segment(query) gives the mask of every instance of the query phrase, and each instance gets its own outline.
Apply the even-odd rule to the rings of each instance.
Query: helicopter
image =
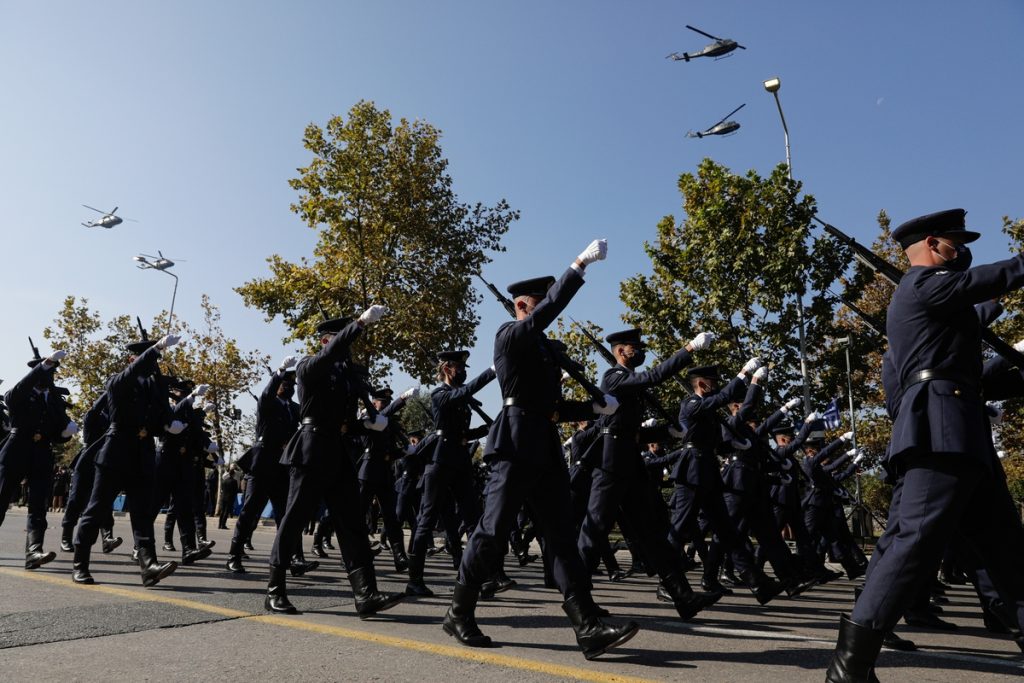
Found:
[[[175,261],[163,256],[162,251],[158,250],[158,256],[154,256],[146,254],[140,254],[132,258],[137,262],[140,269],[153,269],[165,271],[175,265]]]
[[[118,207],[115,206],[110,212],[106,212],[87,205],[82,204],[83,208],[84,207],[102,214],[102,218],[94,221],[83,222],[82,225],[89,228],[96,227],[101,227],[107,229],[112,228],[126,220],[133,222],[138,222],[133,219],[119,217],[116,214]]]
[[[694,58],[701,57],[713,57],[717,58],[722,57],[732,52],[736,49],[747,49],[734,40],[719,38],[687,24],[686,28],[714,40],[716,42],[706,46],[699,51],[691,53],[673,53],[665,57],[677,61],[681,60],[687,62]]]
[[[710,127],[702,131],[696,132],[691,131],[687,133],[687,137],[694,138],[701,138],[712,135],[727,135],[733,133],[741,127],[738,122],[727,120],[727,119],[744,107],[745,102]]]

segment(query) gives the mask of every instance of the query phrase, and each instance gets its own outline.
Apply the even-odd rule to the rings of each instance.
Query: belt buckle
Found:
[[[147,437],[148,433],[147,429],[143,428],[139,430],[137,435],[139,439],[143,439]]]
[[[34,433],[32,438],[33,442],[39,442],[43,439],[42,434],[37,432],[38,433]]]
[[[550,418],[552,423],[558,423],[559,419],[559,411],[555,411],[551,414]]]

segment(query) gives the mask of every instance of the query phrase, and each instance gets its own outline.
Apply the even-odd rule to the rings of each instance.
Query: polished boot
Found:
[[[741,573],[741,578],[754,595],[760,605],[765,605],[784,591],[784,586],[777,581],[769,577],[761,571],[751,569]]]
[[[698,592],[693,591],[682,574],[674,574],[662,579],[661,585],[671,600],[681,618],[685,621],[691,619],[699,612],[715,603],[721,598],[721,594]]]
[[[56,558],[56,552],[43,552],[42,548],[44,539],[45,531],[41,530],[31,530],[27,532],[26,539],[25,570],[34,570]]]
[[[264,606],[265,610],[273,613],[284,614],[298,614],[297,609],[292,605],[288,599],[286,589],[286,573],[284,567],[279,567],[271,566],[267,592],[265,599]]]
[[[171,574],[177,569],[177,563],[172,561],[161,564],[157,564],[155,548],[148,546],[139,546],[138,551],[139,561],[142,579],[144,587],[152,587]]]
[[[196,562],[208,558],[212,552],[208,547],[201,547],[197,548],[193,547],[190,540],[183,537],[181,540],[182,548],[182,565],[190,565]]]
[[[853,560],[848,558],[843,558],[840,563],[847,575],[848,579],[855,580],[860,577],[865,573],[865,567]]]
[[[901,651],[917,651],[916,644],[911,640],[903,638],[891,631],[890,631],[883,637],[883,647],[894,650]]]
[[[391,550],[395,568],[397,572],[405,572],[409,566],[409,559],[405,552],[402,544],[391,543]]]
[[[205,537],[205,533],[200,534],[197,530],[197,547],[201,549],[204,548],[213,548],[216,544],[216,540],[209,540]]]
[[[74,554],[72,578],[73,582],[77,584],[90,585],[95,582],[89,571],[90,548],[86,546],[74,546]]]
[[[114,537],[113,534],[112,529],[101,529],[101,542],[102,552],[105,554],[109,554],[123,543],[123,539],[120,537]]]
[[[172,525],[169,527],[165,525],[164,530],[164,539],[163,550],[170,552],[176,552],[177,550],[173,542],[173,534],[174,526]]]
[[[319,568],[320,564],[317,560],[310,561],[306,561],[301,550],[292,557],[289,567],[290,575],[297,577],[302,576]]]
[[[225,565],[226,569],[232,573],[237,574],[244,574],[246,573],[241,556],[235,555],[230,555]]]
[[[453,592],[452,603],[445,616],[442,625],[445,632],[454,637],[462,644],[472,647],[489,647],[492,643],[491,639],[481,632],[475,621],[475,609],[480,593],[480,588],[466,585],[457,580]]]
[[[591,660],[628,641],[638,632],[639,628],[635,622],[631,621],[626,624],[616,626],[602,622],[597,607],[589,594],[569,595],[562,606],[572,625],[578,644],[587,660]]]
[[[353,591],[357,613],[360,618],[364,619],[394,606],[405,597],[405,593],[385,593],[378,590],[373,566],[372,565],[349,571],[349,580]]]
[[[325,551],[324,546],[327,540],[324,535],[325,527],[323,523],[317,525],[314,534],[312,548],[311,548],[314,555],[319,558],[324,559],[329,557]]]
[[[704,576],[701,581],[701,586],[702,590],[708,593],[719,594],[723,596],[733,595],[733,591],[722,584],[717,578],[711,578]]]
[[[406,595],[415,597],[432,596],[433,592],[425,583],[423,578],[425,561],[425,555],[421,553],[413,553],[408,556],[408,565],[409,579],[405,591]]]
[[[879,683],[874,671],[874,666],[883,642],[884,632],[867,628],[851,621],[846,615],[842,614],[836,648],[826,674],[826,683]]]
[[[73,538],[74,526],[62,526],[60,548],[64,552],[74,552]]]
[[[914,627],[925,628],[949,632],[958,631],[959,627],[954,623],[945,621],[929,611],[925,610],[908,612],[904,616],[905,623]]]
[[[817,579],[814,577],[806,577],[794,576],[782,582],[783,587],[788,597],[796,597],[817,585]]]

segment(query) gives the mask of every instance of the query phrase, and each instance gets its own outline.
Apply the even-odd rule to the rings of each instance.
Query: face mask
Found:
[[[944,241],[943,244],[955,249],[957,255],[951,259],[947,259],[944,264],[946,268],[952,271],[961,272],[968,270],[972,263],[972,253],[966,245],[959,245],[955,246]]]
[[[636,368],[642,365],[645,361],[646,357],[646,353],[644,349],[637,349],[627,360],[627,366],[631,368]]]
[[[293,396],[294,392],[294,387],[289,386],[287,387],[282,387],[279,393],[279,397],[283,399],[288,400]]]
[[[452,384],[458,386],[464,384],[467,378],[467,371],[464,369],[458,369],[452,377]]]

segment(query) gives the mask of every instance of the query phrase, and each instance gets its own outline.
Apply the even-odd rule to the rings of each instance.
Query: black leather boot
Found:
[[[89,571],[90,548],[86,546],[74,546],[74,554],[72,578],[73,582],[77,584],[90,585],[95,582]]]
[[[425,561],[425,555],[421,553],[413,553],[408,556],[408,565],[409,579],[405,591],[406,595],[415,597],[432,596],[433,592],[425,583],[423,578]]]
[[[183,537],[181,540],[182,548],[182,560],[181,564],[186,565],[190,565],[198,561],[205,559],[211,555],[212,551],[207,547],[201,547],[199,548],[193,547],[190,540]]]
[[[60,546],[61,551],[66,552],[74,552],[73,538],[74,526],[62,526]]]
[[[468,586],[457,580],[454,587],[452,603],[445,616],[442,625],[445,632],[454,637],[462,644],[472,647],[489,647],[492,643],[491,639],[481,632],[475,620],[475,610],[480,592],[479,587]]]
[[[299,577],[315,570],[320,566],[319,561],[315,560],[306,562],[303,554],[300,549],[292,558],[289,566],[289,570],[292,576]]]
[[[101,529],[101,542],[102,552],[105,554],[109,554],[123,543],[123,539],[120,537],[114,537],[113,534],[112,529]]]
[[[826,675],[826,683],[879,683],[874,671],[874,665],[882,645],[884,632],[867,628],[851,621],[846,615],[842,614],[836,648]]]
[[[271,612],[281,614],[297,614],[298,610],[292,605],[288,599],[286,589],[286,568],[271,566],[267,592],[265,599],[264,606],[265,610]]]
[[[360,618],[364,619],[394,606],[406,597],[404,593],[386,593],[378,591],[373,565],[349,571],[349,580],[354,594],[356,610]]]
[[[171,574],[177,569],[178,564],[173,561],[160,564],[157,563],[155,547],[148,546],[139,546],[138,551],[139,562],[141,570],[142,581],[145,587],[152,587]]]
[[[409,566],[409,559],[404,550],[403,544],[399,543],[391,543],[391,550],[395,568],[397,572],[405,572]]]
[[[173,542],[173,538],[174,524],[168,527],[165,523],[164,532],[164,539],[163,550],[170,552],[176,552],[177,550]]]
[[[569,618],[576,635],[577,642],[587,660],[591,660],[628,641],[638,632],[639,628],[635,622],[631,621],[624,625],[613,625],[602,622],[598,613],[598,609],[589,594],[570,595],[563,604],[563,609]]]
[[[848,579],[855,580],[860,577],[865,573],[865,567],[852,559],[843,558],[840,563],[847,575]]]
[[[26,541],[25,570],[34,570],[56,558],[56,552],[43,552],[42,548],[45,532],[41,530],[32,530],[27,532]]]
[[[741,578],[754,595],[760,605],[764,605],[782,593],[785,589],[783,585],[762,572],[753,569],[749,569],[741,574]]]
[[[733,595],[733,591],[722,584],[717,577],[710,577],[704,576],[701,581],[701,587],[705,592],[710,593],[719,594],[723,596]]]
[[[717,593],[694,592],[685,579],[681,574],[675,574],[667,577],[661,581],[661,585],[670,598],[679,615],[684,621],[692,618],[701,611],[717,602],[722,596]]]
[[[245,574],[246,572],[240,555],[230,555],[225,565],[225,566],[228,571],[235,574]]]

